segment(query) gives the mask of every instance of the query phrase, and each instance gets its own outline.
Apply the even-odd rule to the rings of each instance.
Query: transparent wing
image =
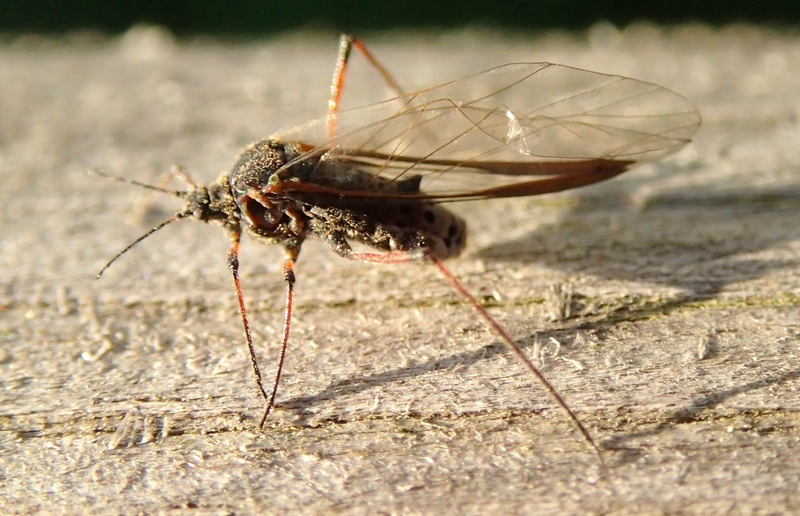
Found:
[[[700,126],[700,115],[687,99],[663,87],[624,77],[603,74],[550,63],[518,63],[503,65],[468,77],[375,104],[336,114],[334,135],[328,135],[330,119],[326,116],[272,135],[272,139],[303,143],[325,162],[335,161],[392,180],[421,175],[421,188],[426,197],[446,200],[539,194],[594,183],[622,172],[635,163],[661,158],[683,147]]]

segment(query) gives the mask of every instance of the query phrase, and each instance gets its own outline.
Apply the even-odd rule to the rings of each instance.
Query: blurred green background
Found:
[[[0,0],[0,31],[57,33],[79,29],[92,29],[114,33],[122,32],[138,23],[160,24],[181,35],[201,34],[260,35],[301,28],[358,31],[400,28],[454,27],[472,25],[521,30],[538,30],[552,28],[581,29],[603,20],[622,26],[638,20],[649,20],[657,23],[702,22],[714,24],[741,22],[793,25],[800,21],[800,0],[725,1],[719,0],[690,2],[681,0],[595,1],[587,0],[521,1],[475,0],[471,1],[435,0],[356,1],[334,2],[327,1],[205,0],[72,0]]]

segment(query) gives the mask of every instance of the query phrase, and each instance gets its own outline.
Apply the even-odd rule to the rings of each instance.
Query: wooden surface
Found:
[[[656,82],[692,98],[705,120],[694,144],[666,162],[643,166],[603,185],[554,196],[460,206],[471,227],[469,251],[449,266],[525,348],[603,446],[606,471],[542,390],[430,267],[371,266],[343,261],[319,243],[307,243],[299,261],[296,316],[279,402],[264,434],[255,429],[263,407],[255,393],[224,257],[228,243],[219,228],[185,221],[166,228],[123,257],[99,282],[92,277],[115,252],[179,207],[177,201],[85,174],[91,168],[155,184],[175,162],[203,182],[228,169],[240,148],[285,126],[324,113],[337,36],[300,34],[254,43],[178,42],[158,30],[139,28],[114,41],[83,35],[53,42],[33,36],[5,41],[0,50],[0,222],[2,226],[0,293],[0,510],[27,513],[40,509],[85,513],[170,511],[261,513],[284,511],[369,513],[516,512],[776,512],[800,510],[800,231],[797,214],[800,203],[800,38],[756,28],[636,27],[621,33],[600,25],[585,34],[549,34],[538,37],[480,32],[366,36],[373,49],[409,90],[509,62],[547,60]],[[262,367],[271,378],[279,337],[283,303],[280,250],[244,242],[242,274]],[[366,102],[388,94],[365,66],[356,64],[348,81],[349,102]],[[569,317],[558,317],[558,292],[572,292]]]

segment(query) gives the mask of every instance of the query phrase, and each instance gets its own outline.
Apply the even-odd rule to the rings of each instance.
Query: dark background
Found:
[[[79,0],[71,1],[49,0],[0,0],[0,31],[57,33],[79,29],[92,29],[114,33],[122,32],[138,23],[160,24],[181,35],[205,33],[240,36],[260,35],[301,28],[320,28],[349,31],[401,28],[451,27],[475,25],[523,30],[537,30],[551,28],[582,29],[602,19],[622,26],[638,20],[648,20],[659,23],[700,22],[715,24],[750,22],[792,26],[800,21],[800,2],[788,0],[744,1],[703,1],[631,0],[607,2],[585,0],[519,1],[476,0],[472,1],[436,0],[355,1],[337,2],[323,1],[208,0],[204,1],[180,0]]]

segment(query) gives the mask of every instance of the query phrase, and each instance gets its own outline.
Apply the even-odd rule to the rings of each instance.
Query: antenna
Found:
[[[119,258],[129,250],[149,236],[171,223],[175,222],[186,217],[191,216],[191,213],[183,212],[178,213],[154,227],[139,237],[119,252],[109,261],[104,265],[98,273],[95,279],[99,279],[106,269],[107,269]]]
[[[151,229],[135,240],[119,252],[103,266],[96,276],[98,280],[102,275],[115,261],[132,248],[146,238],[169,224],[192,215],[188,212],[179,212]],[[90,175],[102,177],[124,183],[141,187],[147,189],[164,193],[180,198],[186,198],[187,191],[179,191],[166,189],[134,180],[105,173],[95,169],[91,169],[86,172]]]
[[[183,198],[187,195],[185,191],[178,191],[166,189],[134,180],[113,175],[102,172],[94,169],[91,169],[86,172],[90,175],[102,177],[124,183],[168,194],[179,198]]]

